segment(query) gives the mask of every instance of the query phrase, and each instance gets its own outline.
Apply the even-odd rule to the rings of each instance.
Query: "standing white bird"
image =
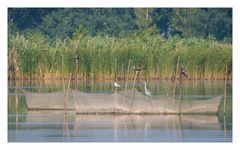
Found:
[[[117,92],[117,88],[120,88],[120,85],[116,82],[114,82],[115,90],[115,94]]]
[[[146,85],[148,84],[146,82],[142,82],[144,83],[145,94],[146,96],[151,97],[151,92],[147,89]]]
[[[117,88],[120,88],[120,85],[116,82],[114,82],[114,86]]]

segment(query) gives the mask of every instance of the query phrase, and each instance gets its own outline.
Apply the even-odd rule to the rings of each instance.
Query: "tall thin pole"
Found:
[[[76,63],[76,90],[78,90],[78,63]]]
[[[179,107],[178,114],[181,114],[181,107],[182,99],[183,85],[182,74],[180,71],[180,94]]]
[[[72,74],[71,72],[69,78],[68,82],[68,86],[66,95],[64,103],[64,107],[65,113],[65,115],[67,111],[68,99],[70,90],[70,86],[72,75]]]
[[[225,82],[224,95],[224,116],[226,113],[226,106],[227,92],[227,65],[226,67],[226,71],[225,78]]]
[[[131,59],[129,59],[128,66],[127,75],[125,85],[124,96],[125,96],[127,88],[127,84],[129,76],[130,67],[131,61]]]
[[[63,62],[63,55],[62,58],[62,63],[61,67],[62,77],[62,81],[63,91],[65,94],[65,85],[64,81],[63,68],[64,63]]]
[[[136,79],[138,75],[138,71],[136,71],[136,73],[134,77],[133,88],[133,90],[130,101],[130,113],[132,109],[132,103],[135,92],[135,85]]]
[[[159,66],[158,64],[157,69],[157,80],[161,80],[160,79]]]
[[[176,90],[177,79],[177,75],[179,68],[179,62],[180,58],[178,55],[178,59],[175,73],[175,77],[173,91],[173,101],[174,103],[174,99]]]
[[[115,69],[115,82],[117,82],[117,58],[115,58],[115,67],[114,65]]]
[[[117,81],[117,58],[115,58],[114,69],[115,67],[115,76],[114,79],[116,83]],[[117,91],[117,87],[115,87],[115,94]]]
[[[78,90],[78,69],[79,57],[77,53],[74,58],[75,59],[76,69],[75,68],[76,72],[76,90]]]

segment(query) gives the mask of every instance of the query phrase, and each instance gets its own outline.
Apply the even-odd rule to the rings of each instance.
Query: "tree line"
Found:
[[[41,32],[50,38],[59,38],[73,37],[75,32],[81,32],[88,35],[95,36],[100,34],[108,36],[122,37],[134,33],[140,32],[149,28],[155,27],[159,35],[167,38],[171,36],[190,37],[207,38],[210,36],[218,40],[224,40],[231,41],[232,37],[232,8],[79,8],[9,8],[8,12],[9,32],[12,33],[18,31],[23,33],[32,30]]]

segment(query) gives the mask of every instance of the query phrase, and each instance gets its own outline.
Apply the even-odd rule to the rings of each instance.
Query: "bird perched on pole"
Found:
[[[146,96],[151,97],[151,92],[147,89],[146,85],[148,84],[146,82],[142,82],[144,83],[144,86],[145,92],[144,92]]]
[[[135,67],[134,65],[133,68],[136,72],[137,75],[139,75],[143,69],[144,68],[142,68],[139,66]]]
[[[181,77],[184,76],[187,78],[188,78],[188,76],[185,71],[182,65],[181,68]]]

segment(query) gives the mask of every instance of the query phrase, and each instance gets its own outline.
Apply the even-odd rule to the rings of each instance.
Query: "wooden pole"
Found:
[[[117,82],[117,58],[115,58],[115,82]]]
[[[179,68],[179,63],[180,57],[178,56],[177,64],[175,73],[175,77],[173,78],[175,78],[174,82],[173,93],[173,103],[174,101],[175,94],[176,90],[177,80],[177,75]]]
[[[125,96],[127,88],[127,84],[129,76],[130,67],[131,61],[131,59],[129,59],[128,66],[127,75],[125,85],[124,96]]]
[[[225,84],[224,88],[225,86],[224,91],[224,116],[226,113],[226,106],[227,92],[227,67],[226,65],[226,69],[225,80]]]
[[[76,63],[76,90],[78,90],[78,63]]]
[[[183,85],[182,74],[180,71],[180,94],[179,107],[178,114],[181,114],[181,107],[182,99]]]
[[[157,67],[157,80],[160,80],[160,75],[159,68],[159,64]]]
[[[116,83],[117,81],[117,59],[115,57],[114,69],[115,67],[115,76],[114,79]],[[115,94],[117,91],[117,87],[115,87]]]
[[[71,72],[69,78],[68,82],[68,86],[66,95],[64,103],[64,107],[65,113],[66,115],[67,109],[68,99],[70,90],[70,86],[72,75],[72,74]]]
[[[64,65],[63,60],[63,55],[62,58],[62,63],[61,67],[62,77],[62,81],[63,91],[65,94],[65,85],[63,73],[63,63]]]
[[[135,92],[135,85],[136,79],[138,75],[138,71],[136,71],[136,73],[134,77],[133,88],[133,90],[130,101],[130,113],[132,109],[132,103]]]

